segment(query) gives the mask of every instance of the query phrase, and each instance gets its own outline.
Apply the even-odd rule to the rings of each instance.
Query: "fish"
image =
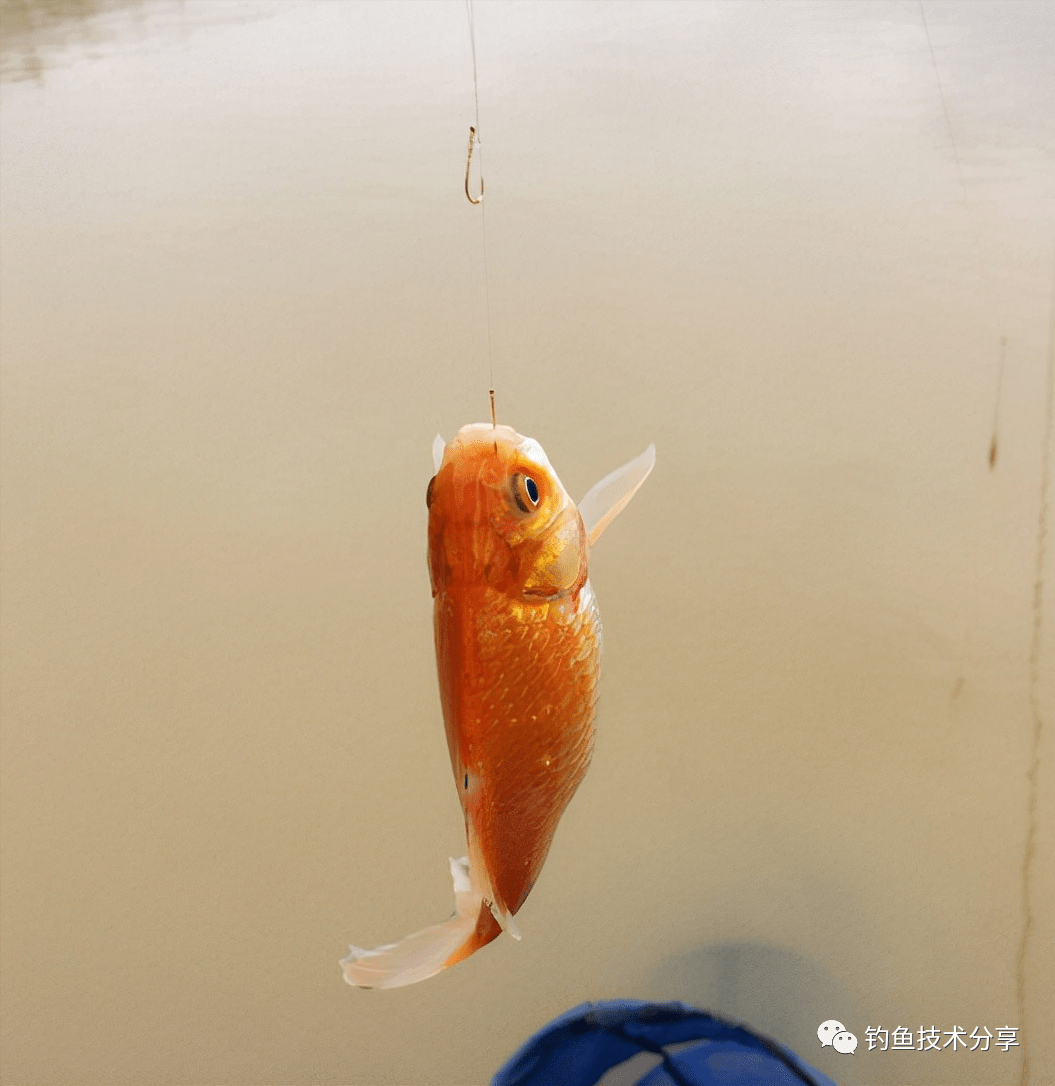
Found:
[[[599,481],[577,506],[565,490],[540,444],[505,425],[482,423],[464,426],[448,444],[438,435],[433,444],[435,473],[428,485],[428,563],[434,606],[434,633],[440,696],[452,771],[464,817],[467,856],[449,859],[456,908],[450,919],[373,950],[352,946],[341,963],[346,982],[359,988],[394,988],[418,982],[462,961],[504,933],[521,938],[515,919],[542,869],[560,819],[586,773],[592,755],[601,649],[601,619],[588,575],[589,550],[648,477],[655,463],[655,445]]]

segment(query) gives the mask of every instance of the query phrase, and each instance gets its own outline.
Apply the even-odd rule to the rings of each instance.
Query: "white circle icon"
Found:
[[[846,1032],[844,1025],[836,1020],[827,1020],[818,1027],[817,1034],[822,1046],[832,1046],[834,1037],[838,1034]]]
[[[855,1035],[845,1030],[836,1033],[831,1042],[836,1051],[846,1054],[852,1054],[856,1049],[858,1045],[858,1041]]]

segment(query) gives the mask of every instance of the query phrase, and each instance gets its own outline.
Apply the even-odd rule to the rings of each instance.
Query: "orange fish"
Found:
[[[452,768],[465,818],[468,857],[450,860],[457,909],[449,920],[372,951],[352,946],[342,965],[347,983],[366,988],[396,987],[420,981],[467,957],[505,931],[520,939],[514,919],[541,871],[560,818],[587,771],[592,749],[601,645],[600,615],[588,578],[588,549],[629,501],[655,465],[654,447],[594,485],[577,509],[557,477],[540,445],[504,425],[477,424],[464,427],[450,443],[433,442],[436,472],[427,489],[429,561],[440,694]]]

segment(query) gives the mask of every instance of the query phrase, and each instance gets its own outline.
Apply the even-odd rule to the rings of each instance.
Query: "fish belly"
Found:
[[[453,770],[471,838],[475,836],[487,874],[487,887],[500,913],[515,914],[526,899],[542,867],[561,816],[587,771],[592,751],[601,644],[600,617],[588,580],[576,594],[548,602],[515,600],[490,588],[436,598],[436,640],[442,703]]]

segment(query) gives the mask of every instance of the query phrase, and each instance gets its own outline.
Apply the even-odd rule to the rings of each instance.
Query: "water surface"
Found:
[[[476,4],[493,369],[500,419],[539,439],[574,495],[655,440],[656,473],[593,554],[593,579],[607,630],[595,760],[519,922],[525,933],[416,988],[387,993],[349,990],[336,965],[347,943],[379,944],[441,919],[452,908],[445,859],[463,848],[435,686],[424,546],[431,438],[486,417],[489,373],[479,212],[460,191],[474,91],[462,3],[22,3],[2,7],[0,326],[3,372],[3,1081],[14,1083],[481,1083],[542,1022],[588,998],[678,998],[746,1019],[844,1083],[1006,1083],[1019,1078],[1022,1052],[867,1052],[866,1026],[1020,1027],[1034,1083],[1052,1080],[1052,864],[1053,562],[1049,535],[1032,706],[1030,680],[1055,228],[1055,18],[1049,4],[926,4],[937,74],[916,3]],[[1041,719],[1030,897],[1022,896],[1032,743]],[[862,1041],[853,1058],[819,1048],[815,1028],[836,1016]],[[1034,925],[1018,973],[1026,913]]]

